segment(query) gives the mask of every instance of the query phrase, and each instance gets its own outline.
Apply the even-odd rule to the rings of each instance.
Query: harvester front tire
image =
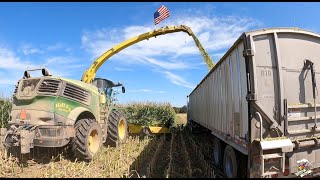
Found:
[[[114,146],[123,144],[126,142],[128,134],[128,129],[126,117],[124,113],[116,110],[112,110],[110,114],[108,120],[108,132],[107,130],[108,136],[108,141],[109,145]]]
[[[102,145],[102,132],[101,127],[97,122],[92,119],[81,119],[76,122],[75,126],[76,134],[75,132],[75,137],[71,139],[71,149],[75,157],[81,160],[84,160],[91,161]]]

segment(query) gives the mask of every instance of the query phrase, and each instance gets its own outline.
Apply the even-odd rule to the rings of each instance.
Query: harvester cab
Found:
[[[116,101],[116,91],[113,89],[116,87],[120,87],[120,85],[122,89],[122,93],[125,93],[125,88],[123,84],[119,82],[116,84],[110,80],[102,78],[95,78],[91,85],[93,85],[97,87],[100,94],[100,103],[103,104],[108,103],[106,104]]]

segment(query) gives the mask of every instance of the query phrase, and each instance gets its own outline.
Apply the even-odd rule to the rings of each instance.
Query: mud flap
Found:
[[[30,148],[33,148],[33,144],[34,134],[32,130],[31,132],[27,130],[21,130],[20,133],[20,142],[21,150],[21,154],[25,154],[30,153]]]
[[[32,148],[34,147],[33,142],[35,133],[34,129],[27,130],[25,129],[21,129],[23,128],[22,126],[18,127],[12,126],[6,133],[3,139],[3,144],[6,149],[10,148],[14,146],[20,146],[21,152],[21,154],[25,154],[30,153],[30,148]]]
[[[312,172],[314,170],[312,169],[318,168],[320,167],[319,158],[318,158],[320,155],[320,148],[318,147],[307,147],[308,149],[307,151],[306,148],[297,149],[294,153],[290,154],[289,159],[289,165],[290,173],[295,173],[299,174],[299,170],[301,173],[304,169],[308,169],[306,167],[310,168]],[[305,164],[305,168],[301,169],[299,169],[299,161],[307,161],[303,164]]]

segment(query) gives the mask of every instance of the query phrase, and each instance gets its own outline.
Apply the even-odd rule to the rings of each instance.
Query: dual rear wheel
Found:
[[[243,155],[238,152],[234,150],[234,148],[229,145],[227,145],[219,139],[215,138],[213,144],[214,142],[213,157],[213,162],[216,167],[223,170],[225,177],[229,178],[244,177],[246,176],[246,169],[247,163],[245,162],[245,158],[242,157],[245,155]]]

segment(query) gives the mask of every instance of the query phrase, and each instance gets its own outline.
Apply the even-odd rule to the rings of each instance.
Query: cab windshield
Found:
[[[112,94],[112,87],[116,86],[115,85],[112,81],[105,79],[100,78],[96,78],[93,82],[92,84],[98,88],[100,93],[103,93],[107,95],[107,96],[111,96]]]

